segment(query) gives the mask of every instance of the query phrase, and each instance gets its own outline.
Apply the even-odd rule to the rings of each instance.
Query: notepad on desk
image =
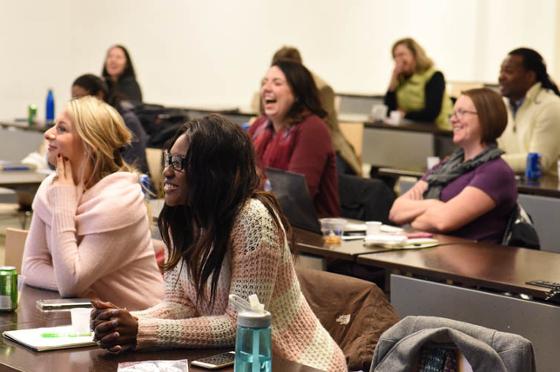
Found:
[[[93,346],[97,344],[93,341],[93,333],[76,333],[71,325],[66,326],[50,327],[4,331],[2,335],[6,338],[24,345],[38,351],[42,351],[82,347]]]
[[[431,238],[409,238],[405,235],[379,234],[375,235],[367,235],[363,244],[369,247],[382,248],[385,250],[395,250],[418,249],[428,248],[437,246],[439,243],[437,239]]]

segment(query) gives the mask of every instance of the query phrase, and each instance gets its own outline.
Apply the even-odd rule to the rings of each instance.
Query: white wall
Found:
[[[299,47],[308,66],[328,81],[340,92],[372,94],[384,92],[392,65],[389,50],[393,41],[403,36],[413,36],[425,47],[449,80],[496,81],[500,61],[510,49],[523,45],[539,49],[554,72],[558,63],[558,0],[391,0],[240,0],[234,1],[198,0],[54,0],[44,1],[22,0],[0,0],[0,69],[3,73],[0,88],[0,118],[25,117],[28,103],[39,104],[39,115],[44,117],[44,100],[48,86],[54,88],[58,109],[69,99],[69,86],[74,78],[85,72],[100,73],[106,49],[113,43],[124,43],[131,52],[146,101],[174,105],[247,106],[275,50],[286,43]]]

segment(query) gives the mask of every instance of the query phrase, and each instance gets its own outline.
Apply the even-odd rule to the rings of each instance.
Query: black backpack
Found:
[[[509,218],[502,241],[502,245],[528,248],[533,249],[540,249],[540,244],[537,232],[533,224],[532,217],[523,209],[521,205],[517,204]]]

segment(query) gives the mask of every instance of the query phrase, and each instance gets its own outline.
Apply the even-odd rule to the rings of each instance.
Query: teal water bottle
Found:
[[[238,313],[236,341],[235,348],[235,359],[234,372],[272,372],[272,367],[271,327],[271,314],[265,310],[262,314],[251,311],[243,311]]]
[[[55,116],[55,106],[53,90],[49,88],[46,100],[45,113],[46,125],[48,125],[54,122]]]
[[[271,325],[271,316],[270,312],[264,310],[264,305],[260,303],[256,294],[249,295],[249,302],[232,293],[228,299],[238,311],[236,340],[235,347],[235,357],[234,372],[272,372],[272,366]]]

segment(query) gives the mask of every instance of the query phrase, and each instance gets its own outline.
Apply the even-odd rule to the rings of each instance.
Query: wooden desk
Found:
[[[8,129],[15,129],[29,131],[39,132],[43,133],[46,129],[43,121],[33,125],[29,125],[26,119],[23,120],[17,119],[15,120],[0,120],[0,127]]]
[[[560,185],[556,176],[547,175],[542,177],[539,181],[533,182],[521,179],[517,181],[517,188],[519,193],[549,197],[560,198]]]
[[[560,255],[555,253],[483,243],[465,242],[457,242],[450,245],[443,245],[429,249],[401,251],[361,255],[357,256],[357,262],[366,265],[380,267],[421,276],[436,280],[450,280],[468,285],[482,287],[498,291],[506,291],[518,294],[526,294],[538,299],[545,299],[547,289],[526,284],[527,281],[535,280],[560,281]]]
[[[526,281],[539,279],[560,282],[560,255],[555,253],[508,247],[484,243],[465,242],[414,251],[406,251],[359,255],[356,262],[366,265],[386,268],[392,271],[412,275],[412,277],[391,274],[390,284],[391,302],[401,317],[409,315],[421,315],[440,316],[472,323],[506,332],[517,333],[529,339],[533,344],[539,371],[557,371],[557,362],[554,356],[560,343],[560,305],[543,301],[546,296],[547,289],[526,284]],[[539,301],[530,301],[520,298],[520,294],[529,295]]]
[[[385,248],[369,246],[365,246],[363,240],[357,240],[343,241],[338,245],[329,245],[324,243],[322,236],[302,229],[293,228],[294,238],[296,245],[295,250],[299,253],[311,254],[325,258],[338,259],[355,262],[361,256],[365,256],[381,254],[386,254],[388,250]],[[450,236],[436,234],[435,238],[439,240],[441,244],[458,244],[470,241],[464,239]]]
[[[0,171],[0,187],[3,187],[13,189],[18,189],[24,187],[28,188],[33,186],[38,187],[43,180],[47,177],[47,174],[33,171]]]
[[[183,349],[128,352],[121,355],[114,355],[96,347],[79,348],[44,352],[36,352],[12,341],[3,338],[0,342],[0,370],[17,371],[39,371],[58,372],[91,371],[116,371],[119,363],[128,361],[188,359],[189,361],[232,349]],[[55,326],[70,324],[69,312],[42,313],[35,306],[35,300],[49,298],[59,298],[58,293],[24,286],[20,298],[20,305],[16,313],[0,313],[0,331],[15,329]],[[273,357],[273,371],[316,372],[315,369],[279,358]],[[208,370],[190,366],[188,371],[199,372]],[[226,368],[221,371],[233,371],[233,368]]]

